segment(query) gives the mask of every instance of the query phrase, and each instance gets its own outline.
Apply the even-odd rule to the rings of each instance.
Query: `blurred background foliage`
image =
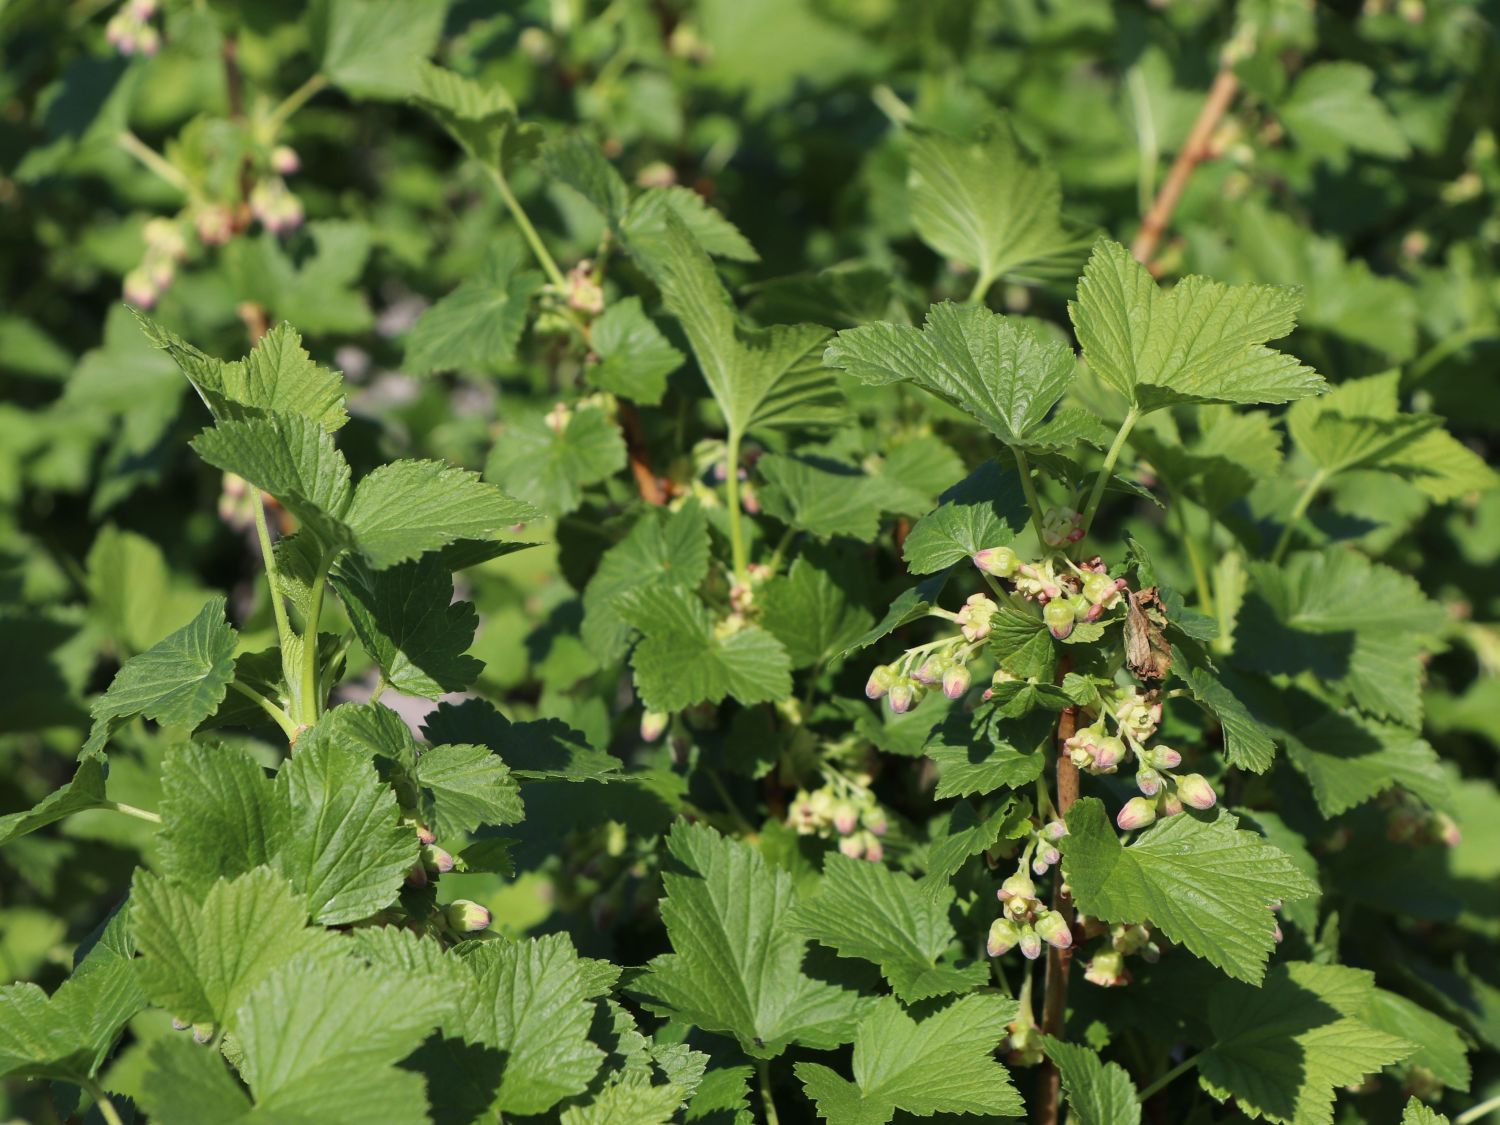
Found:
[[[1395,371],[1403,404],[1444,416],[1453,435],[1489,460],[1500,432],[1500,147],[1500,5],[1472,0],[1053,2],[1046,0],[534,0],[496,4],[473,0],[132,0],[0,0],[0,812],[28,807],[68,777],[95,695],[121,661],[188,620],[212,588],[232,591],[231,614],[259,647],[273,636],[243,509],[185,445],[206,419],[168,357],[147,345],[122,305],[124,295],[212,354],[239,357],[268,322],[291,319],[316,359],[341,368],[355,388],[343,444],[357,473],[387,456],[438,456],[483,469],[521,495],[544,485],[490,456],[498,434],[526,432],[555,403],[591,393],[584,366],[544,315],[511,348],[456,364],[428,362],[412,329],[425,308],[519,249],[515,225],[490,181],[410,99],[420,57],[502,85],[543,133],[580,128],[634,185],[687,187],[740,228],[720,261],[760,322],[916,320],[931,301],[968,295],[974,274],[930,250],[913,227],[907,156],[913,126],[970,136],[1003,111],[1023,143],[1056,167],[1069,217],[1129,241],[1224,67],[1239,84],[1156,249],[1155,273],[1303,285],[1307,307],[1287,347],[1334,382]],[[1390,473],[1349,471],[1312,514],[1318,538],[1352,542],[1417,579],[1451,617],[1445,647],[1429,666],[1426,736],[1464,780],[1455,791],[1465,837],[1452,879],[1367,880],[1368,853],[1348,857],[1343,942],[1360,946],[1362,912],[1395,913],[1430,929],[1430,958],[1400,966],[1410,983],[1490,1049],[1500,1051],[1500,979],[1489,956],[1500,933],[1500,800],[1493,785],[1500,738],[1500,491],[1465,493],[1447,506]],[[572,480],[549,536],[563,542],[466,571],[485,671],[475,689],[515,715],[562,717],[600,747],[636,752],[619,666],[602,666],[578,634],[581,589],[635,501],[631,476],[607,456],[600,472]],[[151,834],[147,825],[89,812],[0,851],[0,967],[6,979],[58,980],[87,929],[113,905]],[[462,893],[491,902],[503,927],[570,927],[585,952],[610,952],[601,919],[627,886],[522,841],[517,881],[477,875]],[[983,443],[939,405],[861,388],[838,447],[866,459],[921,439],[918,490],[931,497],[983,457]],[[518,161],[512,185],[564,266],[597,254],[605,228],[580,195]],[[691,483],[705,427],[691,367],[672,372],[666,404],[643,420],[660,473]],[[145,731],[111,761],[111,795],[151,807],[161,746]],[[993,307],[1063,323],[1075,273],[993,290]],[[1284,483],[1265,483],[1224,517],[1252,541],[1291,503]],[[1143,502],[1131,527],[1182,589],[1193,585],[1173,534]],[[129,1090],[130,1050],[111,1072],[110,1088]],[[356,652],[351,675],[374,683]],[[52,1113],[13,1101],[10,1114]]]

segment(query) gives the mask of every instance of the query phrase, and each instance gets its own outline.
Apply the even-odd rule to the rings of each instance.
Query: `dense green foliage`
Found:
[[[1474,2],[898,0],[315,0],[0,0],[0,1115],[27,1121],[328,1123],[950,1121],[1332,1125],[1500,1121],[1500,594],[1499,392],[1500,10]]]

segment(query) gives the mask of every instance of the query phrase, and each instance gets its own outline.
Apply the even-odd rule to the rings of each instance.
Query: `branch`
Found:
[[[1232,70],[1225,66],[1216,75],[1204,103],[1185,143],[1179,152],[1153,203],[1143,219],[1141,227],[1131,247],[1132,255],[1143,264],[1149,265],[1189,179],[1197,165],[1211,154],[1209,142],[1221,119],[1229,108],[1238,90],[1239,82]]]
[[[1044,994],[1041,1030],[1044,1035],[1061,1038],[1064,1027],[1069,973],[1073,956],[1073,947],[1058,949],[1049,945],[1044,981]],[[1079,796],[1079,773],[1064,748],[1064,743],[1076,733],[1077,711],[1070,706],[1059,715],[1056,733],[1056,810],[1059,817],[1064,818]],[[1042,1061],[1037,1085],[1038,1125],[1057,1125],[1060,1120],[1060,1072],[1050,1058]],[[1070,896],[1064,894],[1060,866],[1056,871],[1051,907],[1060,913],[1071,929],[1074,923],[1074,911]],[[1066,675],[1070,661],[1064,656],[1058,668],[1059,678]]]
[[[626,442],[631,470],[641,497],[649,504],[659,506],[667,502],[667,494],[651,465],[650,457],[638,411],[634,403],[620,398],[618,402],[618,420]]]

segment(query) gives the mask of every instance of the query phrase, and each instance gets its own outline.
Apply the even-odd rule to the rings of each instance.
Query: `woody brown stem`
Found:
[[[1155,199],[1143,219],[1141,227],[1131,247],[1134,258],[1148,267],[1183,192],[1196,166],[1211,154],[1210,140],[1220,121],[1229,108],[1238,90],[1238,79],[1228,66],[1224,66],[1215,77],[1204,103],[1186,141],[1177,156]]]
[[[618,419],[626,441],[630,467],[640,495],[648,504],[660,506],[666,502],[667,495],[661,481],[653,471],[638,411],[634,403],[621,399],[618,404]]]
[[[1040,1027],[1045,1036],[1060,1037],[1064,1028],[1068,982],[1074,948],[1060,949],[1049,946],[1044,979],[1043,1012]],[[1079,796],[1079,773],[1063,746],[1077,731],[1077,711],[1070,706],[1060,714],[1056,728],[1055,799],[1057,816],[1064,818]],[[1060,1117],[1060,1074],[1051,1059],[1044,1059],[1040,1067],[1037,1090],[1037,1125],[1057,1125]],[[1061,867],[1057,867],[1051,908],[1060,913],[1071,930],[1074,923],[1074,911],[1070,896],[1065,893]],[[1068,672],[1070,662],[1065,655],[1058,668],[1059,681]]]

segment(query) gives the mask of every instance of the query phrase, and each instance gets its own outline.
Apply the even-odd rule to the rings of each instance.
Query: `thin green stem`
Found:
[[[1488,1113],[1500,1108],[1500,1096],[1495,1096],[1484,1101],[1457,1115],[1453,1120],[1453,1125],[1465,1125],[1478,1120]]]
[[[294,634],[281,596],[278,565],[276,561],[265,512],[263,493],[257,488],[253,488],[253,504],[255,523],[271,597],[272,608],[277,630],[278,640],[283,656],[283,671],[290,683],[291,677],[285,663],[289,640]]]
[[[982,302],[995,280],[993,275],[985,269],[981,269],[975,283],[967,299],[967,303],[977,303]]]
[[[745,540],[741,507],[739,473],[741,434],[732,429],[727,439],[726,470],[726,500],[734,574],[737,581],[743,584],[748,581],[748,554]]]
[[[1278,564],[1286,553],[1297,525],[1305,514],[1311,502],[1328,478],[1327,472],[1320,468],[1310,479],[1292,509],[1274,548],[1270,560],[1272,565]]]
[[[1086,535],[1090,530],[1107,484],[1130,433],[1139,417],[1138,408],[1132,404],[1125,416],[1106,455],[1104,463],[1096,480],[1082,514],[1080,525]]]
[[[766,1125],[779,1125],[779,1119],[774,1102],[770,1083],[769,1064],[767,1060],[758,1060],[756,1065],[758,1077],[758,1082],[764,1113]]]
[[[301,85],[278,104],[267,120],[267,129],[272,139],[276,136],[293,114],[303,107],[313,97],[327,87],[329,81],[322,73],[315,73]]]
[[[383,672],[379,676],[368,702],[371,704],[376,704],[390,685]]]
[[[108,801],[101,807],[132,816],[156,824],[162,824],[162,819],[159,814],[134,806],[120,802]]]
[[[562,288],[566,286],[566,279],[511,189],[502,171],[494,165],[485,162],[484,168],[496,186],[507,208],[520,228],[534,255],[553,285]]]
[[[295,738],[298,729],[285,710],[261,693],[241,682],[232,682],[231,688],[257,705],[279,726],[290,741]]]
[[[301,720],[308,724],[315,722],[321,713],[321,701],[319,697],[318,628],[327,580],[327,574],[330,564],[325,562],[320,568],[311,586],[309,598],[307,619],[302,638],[302,677]]]
[[[1138,1101],[1143,1103],[1177,1078],[1197,1065],[1202,1052],[1194,1054],[1170,1069],[1139,1093]]]
[[[1434,368],[1453,354],[1472,344],[1500,336],[1493,327],[1483,326],[1469,328],[1446,337],[1435,344],[1412,362],[1409,368],[1412,378],[1419,380],[1423,378]]]
[[[95,1102],[100,1114],[108,1125],[124,1125],[121,1117],[111,1101],[100,1085],[96,1081],[88,1080],[83,1085]]]
[[[985,581],[993,594],[999,599],[1009,600],[1009,593],[998,581],[995,577],[984,571],[980,571],[981,576]]]
[[[1044,513],[1032,476],[1028,458],[1022,449],[1013,446],[1012,451],[1023,490],[1031,515],[1034,528],[1038,537],[1039,545],[1044,545],[1043,535]]]
[[[122,131],[118,137],[119,146],[133,156],[144,166],[163,180],[190,197],[194,195],[192,185],[182,172],[128,129]]]
[[[710,767],[705,769],[705,773],[716,793],[725,806],[726,810],[738,825],[742,833],[747,836],[755,835],[755,830],[750,821],[746,818],[728,790],[718,771]]]

